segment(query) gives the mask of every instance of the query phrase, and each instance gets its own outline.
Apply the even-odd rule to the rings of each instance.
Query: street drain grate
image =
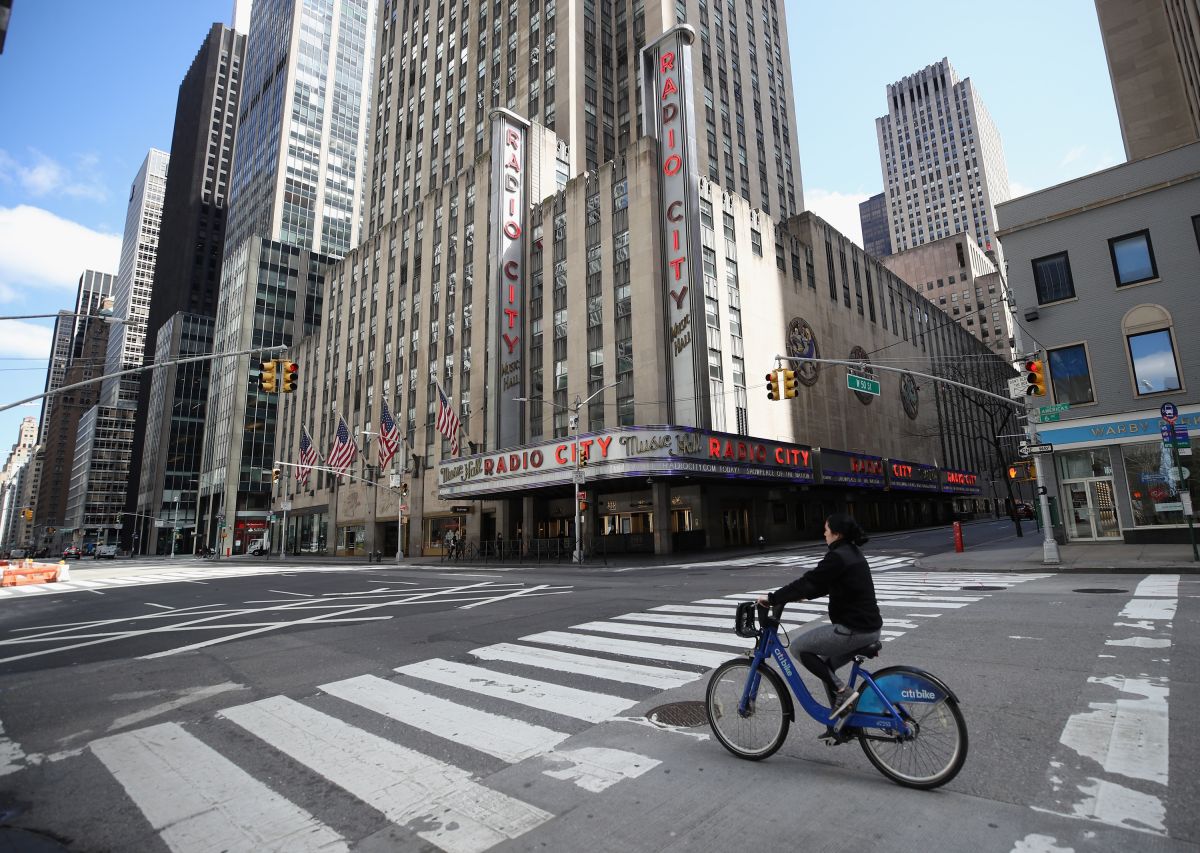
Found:
[[[1002,591],[1007,588],[1003,586],[991,585],[966,585],[959,588],[964,591]]]
[[[681,701],[660,706],[648,712],[645,717],[656,725],[678,727],[698,727],[707,723],[707,718],[704,703],[699,701]]]
[[[1077,593],[1098,594],[1125,593],[1129,591],[1125,589],[1113,588],[1079,588],[1072,591]]]

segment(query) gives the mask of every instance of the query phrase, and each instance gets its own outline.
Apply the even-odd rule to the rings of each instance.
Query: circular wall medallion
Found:
[[[787,335],[787,352],[790,357],[799,358],[820,358],[819,346],[814,332],[810,325],[803,319],[799,317],[794,317],[789,324]],[[804,385],[810,387],[816,384],[819,374],[819,364],[811,362],[806,362],[798,365],[793,364],[798,380]]]
[[[917,419],[919,411],[919,388],[914,377],[910,373],[901,374],[900,388],[900,397],[906,415],[913,420]]]
[[[852,348],[848,358],[852,361],[861,363],[865,365],[869,365],[869,358],[867,352],[860,346],[856,346]],[[861,404],[868,405],[874,400],[875,396],[862,391],[855,391],[854,394]],[[850,368],[850,371],[859,375],[868,376],[874,376],[874,372],[869,366],[862,368],[854,367]]]

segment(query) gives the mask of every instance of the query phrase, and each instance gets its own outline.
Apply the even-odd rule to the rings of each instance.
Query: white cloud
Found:
[[[870,197],[864,193],[845,193],[834,190],[828,190],[806,187],[804,191],[805,207],[826,221],[860,247],[863,243],[858,205]]]
[[[3,332],[0,336],[0,356],[28,358],[49,358],[51,346],[52,330],[48,327],[24,321],[5,321],[3,325]]]
[[[1068,150],[1060,162],[1060,167],[1066,166],[1082,158],[1087,152],[1086,146],[1075,146]]]
[[[1017,198],[1035,192],[1034,188],[1018,181],[1010,180],[1009,188],[1010,192],[1010,198]]]
[[[108,198],[108,192],[102,181],[96,168],[98,158],[93,154],[84,154],[77,157],[76,167],[72,169],[35,149],[30,149],[28,161],[23,163],[4,150],[0,148],[0,179],[7,183],[17,182],[33,197],[63,195],[80,198],[88,198],[103,202]]]
[[[0,300],[31,296],[30,290],[47,288],[73,291],[77,286],[79,276],[86,268],[116,274],[120,254],[121,236],[101,233],[37,207],[21,205],[13,208],[0,208]],[[47,307],[47,312],[63,306],[57,305]]]

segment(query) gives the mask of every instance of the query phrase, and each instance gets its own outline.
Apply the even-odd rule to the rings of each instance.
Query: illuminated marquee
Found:
[[[702,313],[704,301],[692,298],[702,287],[700,232],[696,224],[699,208],[699,178],[695,171],[696,153],[692,81],[691,48],[696,33],[685,25],[672,28],[642,50],[643,123],[648,134],[658,139],[660,163],[661,252],[666,329],[665,344],[672,400],[672,421],[689,426],[706,427],[708,420],[706,327]]]
[[[527,122],[507,110],[495,110],[492,114],[493,121],[492,174],[492,279],[491,296],[495,373],[491,405],[495,421],[493,433],[499,447],[519,445],[522,438],[522,405],[513,398],[523,396],[524,382],[523,341],[524,267],[524,235],[526,220],[525,186]]]

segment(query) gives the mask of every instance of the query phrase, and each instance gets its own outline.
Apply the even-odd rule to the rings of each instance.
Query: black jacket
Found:
[[[768,599],[774,605],[829,596],[828,612],[831,622],[858,632],[867,632],[881,629],[882,623],[869,566],[858,547],[844,538],[832,543],[826,555],[817,566],[796,580],[769,594]]]

